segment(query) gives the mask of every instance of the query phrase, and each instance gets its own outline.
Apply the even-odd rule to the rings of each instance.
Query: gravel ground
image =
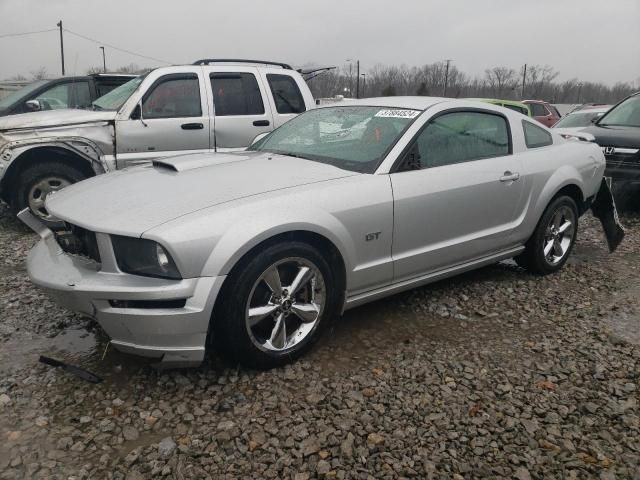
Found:
[[[250,371],[213,359],[198,369],[160,372],[141,360],[110,351],[101,359],[106,340],[94,324],[59,308],[29,284],[24,268],[25,253],[36,240],[0,207],[0,478],[127,478],[294,478],[514,478],[519,480],[557,478],[640,479],[640,283],[640,219],[636,216],[623,217],[628,235],[618,253],[609,256],[596,220],[584,217],[578,244],[569,264],[558,274],[542,278],[531,276],[507,262],[383,300],[349,312],[311,353],[292,366],[267,372]],[[36,362],[41,352],[86,367],[105,378],[103,384],[93,385]]]

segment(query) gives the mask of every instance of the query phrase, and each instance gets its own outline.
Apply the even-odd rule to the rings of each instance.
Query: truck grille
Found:
[[[57,242],[64,252],[73,255],[77,255],[91,259],[99,263],[101,262],[100,255],[97,243],[96,234],[93,232],[71,224],[65,224],[65,228],[54,232]]]

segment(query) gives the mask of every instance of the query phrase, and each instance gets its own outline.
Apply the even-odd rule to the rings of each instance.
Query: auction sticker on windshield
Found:
[[[418,116],[421,112],[417,110],[401,109],[384,109],[376,113],[375,117],[382,117],[405,118],[414,118]]]

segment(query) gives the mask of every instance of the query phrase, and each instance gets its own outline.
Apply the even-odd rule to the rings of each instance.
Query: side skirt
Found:
[[[388,296],[408,290],[465,272],[498,262],[516,256],[524,251],[525,246],[521,246],[492,255],[450,267],[396,283],[377,289],[356,295],[352,296],[347,296],[344,307],[345,310]]]

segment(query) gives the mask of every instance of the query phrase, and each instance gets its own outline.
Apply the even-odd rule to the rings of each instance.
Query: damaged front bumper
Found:
[[[591,205],[591,209],[594,216],[600,220],[605,234],[610,252],[613,253],[624,239],[625,234],[624,229],[621,224],[619,218],[611,188],[611,178],[604,177],[602,180],[600,188],[595,199]]]
[[[42,238],[30,252],[27,261],[28,274],[33,282],[44,290],[61,306],[95,319],[109,336],[114,347],[126,353],[159,359],[164,366],[196,366],[204,360],[208,327],[215,299],[225,277],[204,277],[176,280],[145,277],[114,271],[104,271],[101,265],[88,258],[65,253],[56,241],[55,234],[25,209],[18,215],[21,220],[39,234]],[[104,237],[99,240],[102,258],[107,258],[113,254],[107,234],[96,234]]]

